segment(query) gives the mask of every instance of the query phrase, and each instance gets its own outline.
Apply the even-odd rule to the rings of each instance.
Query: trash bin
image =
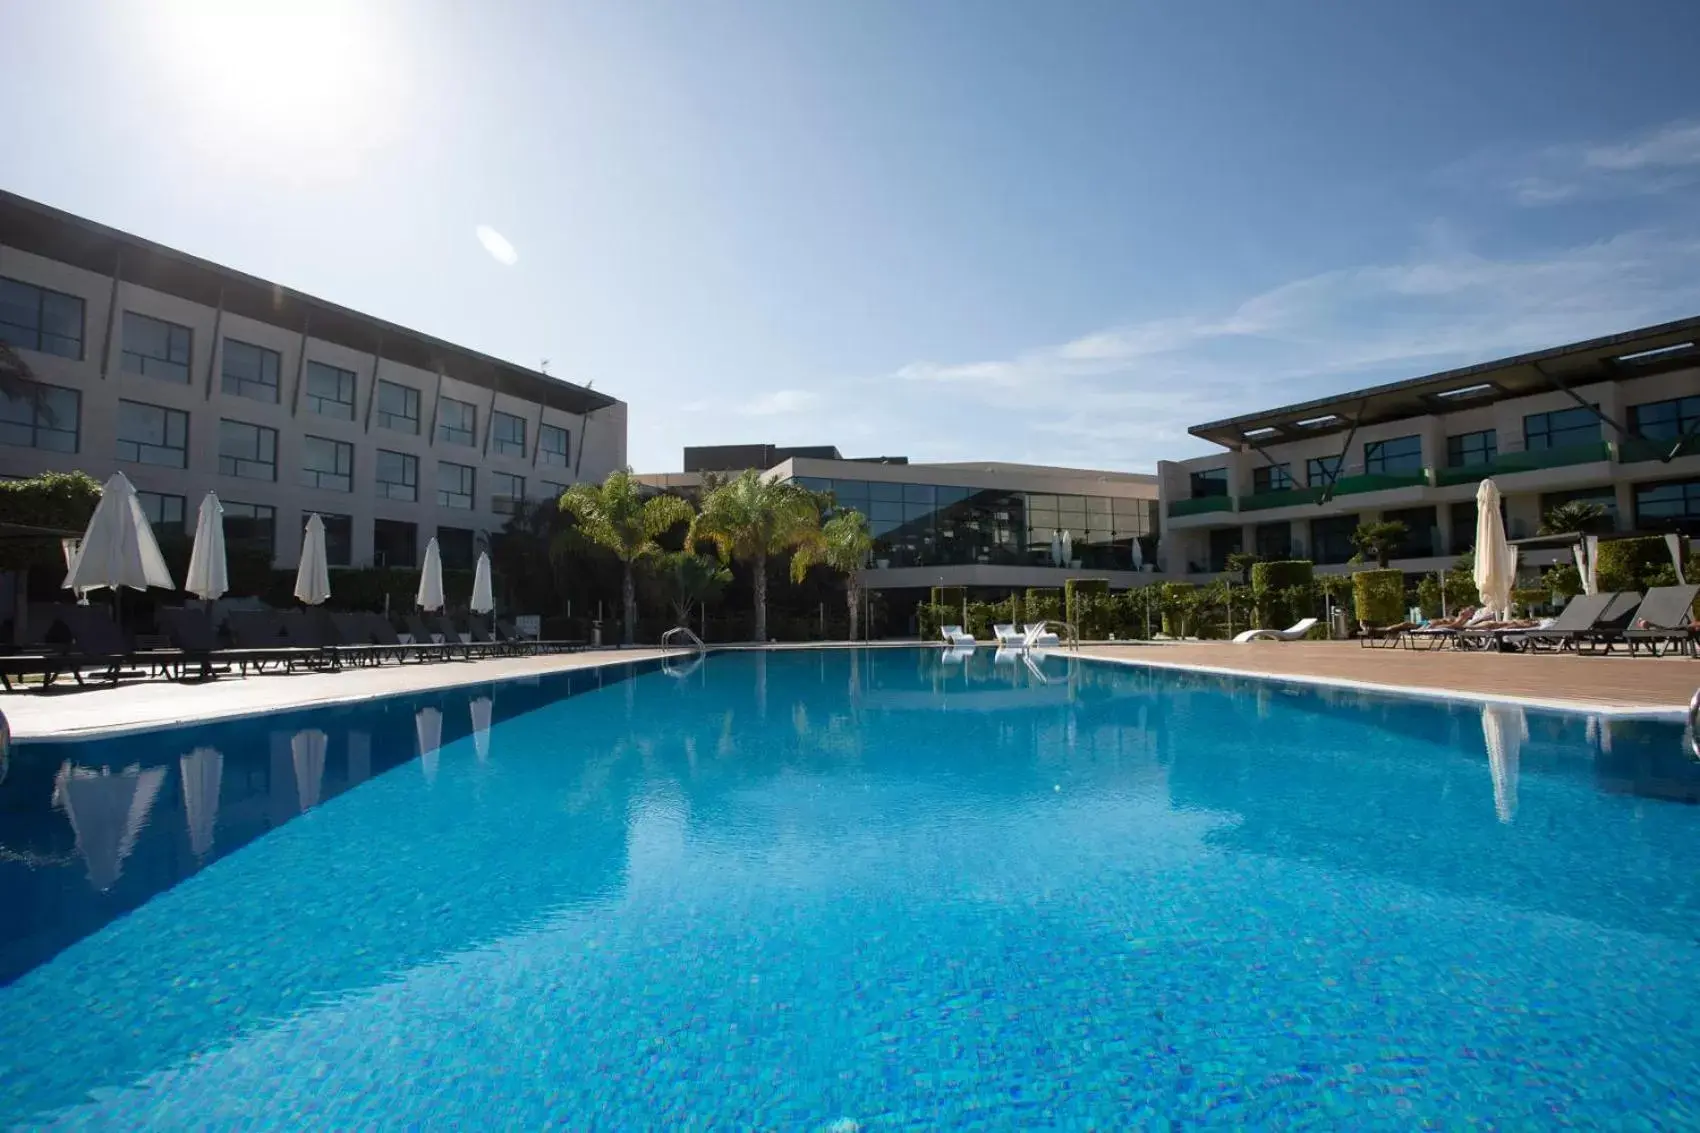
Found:
[[[1330,637],[1335,640],[1345,640],[1350,636],[1350,632],[1346,610],[1340,606],[1336,606],[1332,612],[1330,631]]]
[[[592,639],[591,643],[593,648],[600,648],[602,644],[602,625],[600,621],[594,621],[592,624]]]

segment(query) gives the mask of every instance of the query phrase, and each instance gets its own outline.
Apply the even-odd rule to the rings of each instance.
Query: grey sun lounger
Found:
[[[180,679],[187,678],[192,667],[200,678],[210,678],[215,673],[215,666],[234,665],[245,675],[250,665],[261,671],[267,663],[285,665],[296,650],[287,646],[251,648],[228,646],[221,642],[210,616],[205,610],[185,608],[164,608],[158,611],[157,620],[169,639],[183,654],[183,661],[178,674]]]
[[[1549,626],[1536,629],[1506,631],[1505,641],[1532,650],[1544,648],[1559,650],[1575,649],[1591,633],[1600,628],[1620,624],[1634,608],[1640,596],[1632,592],[1600,592],[1591,595],[1580,594],[1573,597]]]
[[[1614,644],[1625,644],[1632,655],[1642,646],[1655,656],[1660,655],[1661,647],[1667,651],[1673,646],[1685,653],[1692,652],[1694,644],[1693,605],[1700,592],[1700,585],[1689,584],[1650,588],[1626,626],[1614,634],[1602,635],[1601,639],[1608,653]]]

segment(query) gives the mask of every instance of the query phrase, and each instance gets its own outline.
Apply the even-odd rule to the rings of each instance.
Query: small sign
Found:
[[[541,616],[535,614],[517,615],[514,620],[516,630],[522,636],[534,639],[540,638],[541,624]]]

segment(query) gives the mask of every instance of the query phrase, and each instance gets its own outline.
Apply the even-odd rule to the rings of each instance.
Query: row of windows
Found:
[[[262,550],[269,556],[275,556],[277,547],[276,509],[271,506],[222,500],[227,547]],[[404,521],[377,519],[373,521],[374,560],[384,565],[410,568],[418,565],[418,525]],[[139,490],[136,495],[156,535],[163,540],[185,540],[193,537],[186,497]],[[327,563],[331,566],[351,566],[353,562],[353,517],[343,514],[321,512],[301,514],[303,532],[309,514],[319,514],[325,529]],[[469,569],[474,564],[476,539],[473,529],[438,526],[435,531],[443,564],[447,569]]]
[[[1423,558],[1443,554],[1462,554],[1475,544],[1477,504],[1471,499],[1450,504],[1451,546],[1442,549],[1435,506],[1382,512],[1381,520],[1402,522],[1407,528],[1403,543],[1393,552],[1393,559]],[[1700,479],[1637,484],[1634,488],[1634,530],[1676,532],[1700,538]],[[1350,540],[1359,520],[1357,515],[1321,517],[1309,521],[1310,555],[1317,563],[1344,563],[1356,552]],[[1543,494],[1539,500],[1542,514],[1561,504],[1578,501],[1596,503],[1605,510],[1595,529],[1598,534],[1619,529],[1615,490],[1609,487]],[[1264,560],[1282,560],[1306,554],[1292,539],[1293,524],[1283,521],[1256,525],[1253,530],[1254,550]],[[1209,534],[1209,562],[1204,568],[1218,573],[1226,568],[1226,558],[1242,549],[1242,530],[1238,527],[1214,529]]]
[[[1593,408],[1578,406],[1524,417],[1524,447],[1528,452],[1601,442],[1601,420]],[[1649,439],[1673,441],[1700,430],[1700,395],[1630,406],[1628,425],[1632,432]],[[1421,437],[1413,435],[1364,443],[1364,472],[1372,474],[1403,474],[1423,471]],[[1446,437],[1446,467],[1457,468],[1491,464],[1498,456],[1497,432],[1493,428]],[[1253,492],[1260,493],[1288,490],[1295,486],[1290,463],[1259,466],[1253,473]],[[1228,495],[1226,467],[1191,472],[1191,494],[1193,498]],[[1306,465],[1306,485],[1319,488],[1343,473],[1340,456],[1310,458]]]
[[[120,462],[175,468],[188,468],[189,414],[184,411],[121,398],[118,404],[116,457]],[[72,453],[78,452],[79,393],[57,387],[41,386],[41,404],[0,397],[0,443]],[[277,429],[221,417],[218,423],[219,474],[233,478],[272,481],[277,479]],[[302,438],[300,483],[304,486],[339,492],[353,491],[354,445],[331,438],[307,435]],[[418,457],[379,449],[376,464],[378,494],[386,498],[417,501]],[[472,509],[476,469],[455,462],[439,461],[438,506]],[[512,513],[525,496],[525,477],[492,471],[492,510],[502,514]],[[547,480],[537,482],[543,498],[557,497],[565,486]]]
[[[78,359],[83,356],[84,303],[80,298],[0,277],[0,339],[15,346]],[[122,370],[186,386],[191,381],[192,330],[181,325],[127,310],[122,317],[120,363]],[[220,366],[220,390],[226,394],[273,404],[280,403],[280,352],[226,336]],[[356,376],[354,371],[311,360],[305,366],[303,393],[309,413],[350,421],[355,417]],[[380,427],[417,435],[420,430],[420,391],[399,383],[379,379],[377,415]],[[445,396],[439,402],[437,440],[475,447],[477,407]],[[526,420],[514,414],[492,411],[490,446],[496,453],[524,458],[527,454]],[[544,424],[540,427],[538,461],[544,465],[567,466],[569,445],[567,429]]]

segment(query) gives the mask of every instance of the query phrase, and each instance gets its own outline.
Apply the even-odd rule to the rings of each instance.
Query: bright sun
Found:
[[[156,46],[173,60],[169,71],[199,129],[214,132],[222,143],[248,149],[266,145],[292,151],[274,156],[297,160],[317,151],[334,150],[350,156],[381,142],[397,122],[403,104],[400,69],[396,64],[398,43],[387,37],[375,6],[351,0],[159,0],[148,8],[151,26],[161,39]]]

